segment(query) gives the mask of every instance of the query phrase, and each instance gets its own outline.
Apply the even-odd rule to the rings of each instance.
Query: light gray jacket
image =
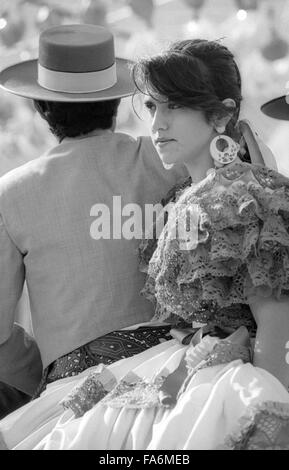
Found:
[[[114,239],[95,239],[96,204],[103,204],[109,208],[111,220],[113,216],[113,196],[121,196],[121,206],[131,203],[137,204],[143,209],[145,203],[157,203],[175,183],[187,174],[184,167],[177,170],[165,170],[148,137],[134,139],[121,133],[106,133],[83,138],[66,139],[43,156],[12,171],[0,178],[0,380],[8,382],[15,367],[25,370],[25,349],[17,348],[7,355],[13,328],[15,309],[26,278],[30,300],[33,329],[44,367],[59,357],[88,342],[111,331],[149,320],[153,313],[153,306],[139,294],[144,282],[144,276],[138,269],[137,248],[140,240]],[[12,361],[7,365],[7,357]]]

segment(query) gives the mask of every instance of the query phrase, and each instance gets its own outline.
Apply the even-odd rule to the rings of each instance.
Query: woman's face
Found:
[[[146,97],[144,102],[149,114],[151,135],[155,147],[162,161],[167,164],[178,163],[192,163],[205,155],[209,155],[209,148],[211,140],[215,136],[215,132],[213,124],[208,123],[203,112],[171,103],[161,96],[157,99],[150,97]]]

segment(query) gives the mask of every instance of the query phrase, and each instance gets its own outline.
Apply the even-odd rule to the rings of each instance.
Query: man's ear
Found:
[[[222,102],[226,107],[228,109],[228,113],[227,115],[222,117],[218,117],[214,119],[214,126],[217,132],[221,133],[225,132],[226,127],[233,115],[236,109],[236,104],[234,100],[230,98],[226,98]]]

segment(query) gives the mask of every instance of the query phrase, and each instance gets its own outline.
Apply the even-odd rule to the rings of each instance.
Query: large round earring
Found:
[[[216,166],[221,166],[229,164],[233,162],[237,157],[238,153],[240,149],[240,145],[227,135],[222,134],[215,137],[212,141],[210,145],[210,151],[211,155],[215,162]],[[216,145],[222,143],[222,141],[226,143],[224,150],[220,150]]]

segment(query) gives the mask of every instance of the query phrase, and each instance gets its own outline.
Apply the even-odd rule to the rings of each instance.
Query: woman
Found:
[[[2,446],[17,449],[234,449],[289,448],[289,428],[288,359],[285,347],[289,338],[288,291],[289,270],[288,257],[288,201],[289,181],[277,173],[260,166],[241,163],[238,143],[226,136],[235,138],[241,99],[241,84],[239,72],[231,53],[219,43],[197,40],[176,43],[166,54],[138,63],[133,73],[138,87],[147,94],[146,105],[150,112],[152,136],[157,150],[164,164],[185,163],[192,178],[172,191],[165,203],[172,202],[165,226],[157,240],[151,238],[140,247],[141,266],[149,273],[143,293],[155,302],[157,319],[170,321],[181,318],[194,324],[192,329],[172,328],[174,339],[106,367],[99,366],[74,377],[52,383],[39,398],[11,415],[0,423]],[[229,145],[228,152],[220,149],[218,133]],[[253,360],[250,339],[258,325]],[[199,330],[195,321],[203,324]]]
[[[238,154],[238,149],[231,137],[236,137],[236,126],[240,110],[241,96],[241,81],[238,68],[230,52],[218,43],[197,40],[181,42],[161,57],[141,62],[135,69],[137,84],[147,96],[144,102],[151,115],[152,137],[160,157],[165,164],[184,163],[189,171],[193,185],[201,181],[210,195],[203,196],[204,189],[186,191],[182,197],[182,205],[201,204],[201,217],[210,219],[199,222],[210,225],[213,230],[222,230],[222,239],[213,240],[209,250],[221,251],[221,242],[231,249],[229,253],[214,253],[215,263],[208,263],[206,275],[210,274],[209,270],[222,269],[222,273],[213,273],[213,280],[208,280],[193,267],[193,277],[201,282],[201,286],[193,285],[202,291],[201,298],[217,301],[219,308],[239,303],[244,299],[249,305],[258,326],[254,356],[254,364],[265,368],[277,376],[285,386],[289,387],[289,368],[285,360],[285,345],[288,341],[289,324],[288,273],[286,267],[283,275],[271,271],[279,267],[267,252],[277,243],[284,244],[284,249],[275,250],[283,263],[287,260],[288,232],[287,220],[283,225],[277,209],[287,211],[286,198],[282,200],[279,188],[286,193],[289,184],[287,179],[279,175],[242,164]],[[234,243],[238,245],[238,237],[250,237],[247,241],[260,250],[259,256],[248,259],[242,282],[247,295],[236,292],[236,285],[216,287],[216,277],[228,275],[231,279],[234,275],[224,266],[216,265],[222,260],[235,260],[235,272],[244,266],[238,260],[239,256],[247,257],[246,253],[232,253]],[[171,299],[168,306],[162,299],[166,289],[164,285],[169,273],[168,268],[164,275],[154,272],[157,268],[152,267],[164,242],[155,253],[149,272],[153,272],[157,282],[155,293],[162,307],[166,307],[174,314],[177,310]],[[240,187],[233,182],[251,180],[257,185],[256,178],[264,184],[264,178],[268,179],[268,189],[276,193],[263,201],[258,199],[265,198],[260,189]],[[260,232],[251,225],[240,233],[233,232],[230,239],[226,227],[249,225],[247,216],[252,224],[260,220],[266,223]],[[275,205],[275,210],[271,209],[270,218],[266,219],[266,215],[251,216],[250,207],[259,204],[267,210],[266,203]],[[191,299],[198,300],[198,304],[189,308],[189,313],[195,317],[199,314],[199,296],[192,292]],[[236,177],[227,175],[231,170],[225,166],[234,159],[240,164],[235,167]],[[224,209],[229,209],[241,197],[234,214],[233,208],[229,217],[224,218]],[[183,282],[179,276],[172,282],[179,282],[183,288],[190,283],[188,276]],[[226,201],[222,184],[228,186],[231,198]],[[182,291],[176,289],[174,302],[181,302]],[[224,144],[224,139],[228,141],[230,147],[220,152],[218,146]],[[222,219],[214,229],[211,218],[218,216]],[[224,167],[216,177],[211,166]],[[255,266],[257,262],[271,264],[262,270],[260,266]],[[217,196],[218,207],[212,206],[208,211],[207,204],[211,205]],[[228,176],[234,184],[227,180],[218,183],[219,179]],[[181,315],[188,321],[189,315],[180,309]],[[274,230],[279,231],[279,239],[274,240]],[[159,261],[159,271],[164,269],[163,263]],[[227,295],[226,299],[218,299],[217,295]],[[165,319],[167,315],[160,312],[159,318]],[[279,316],[271,315],[276,308]],[[244,218],[239,217],[238,211],[244,213]],[[167,286],[174,290],[174,283]],[[181,274],[184,278],[186,266]],[[209,171],[212,175],[205,179]],[[259,240],[251,240],[259,235]],[[229,157],[230,150],[234,157]]]

